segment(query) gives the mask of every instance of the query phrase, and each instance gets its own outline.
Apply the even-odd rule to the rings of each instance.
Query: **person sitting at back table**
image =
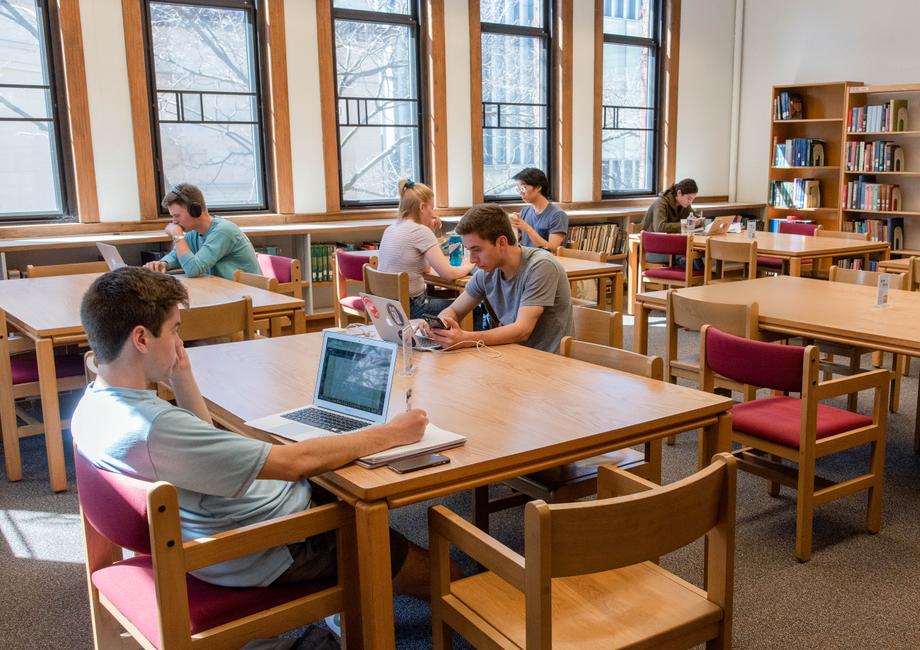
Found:
[[[390,422],[350,433],[287,444],[273,444],[214,427],[179,334],[180,319],[179,304],[188,304],[187,290],[176,278],[146,269],[126,267],[104,274],[93,283],[82,299],[81,320],[98,365],[98,378],[88,386],[73,415],[70,429],[80,452],[97,467],[149,482],[168,481],[178,488],[181,526],[186,539],[210,536],[232,529],[276,518],[328,502],[334,498],[307,479],[390,447],[420,440],[429,420],[423,410],[413,409],[396,415]],[[334,577],[336,569],[335,534],[327,534],[262,551],[193,572],[202,581],[229,587],[250,587]],[[391,531],[391,562],[395,590],[422,598],[429,597],[427,553]],[[163,400],[148,386],[161,382],[170,384],[177,406]]]
[[[410,318],[420,318],[425,314],[435,315],[450,304],[450,300],[431,298],[427,293],[427,287],[423,274],[433,269],[443,278],[452,280],[467,276],[472,270],[474,265],[467,263],[452,267],[440,247],[433,230],[441,224],[434,212],[434,192],[426,185],[405,179],[399,182],[400,203],[396,222],[387,227],[382,236],[378,253],[378,270],[390,273],[408,272],[409,276]]]
[[[661,233],[681,233],[681,220],[693,216],[692,204],[698,193],[698,186],[694,179],[687,178],[675,183],[658,197],[649,207],[641,223],[641,229]],[[670,261],[668,255],[654,254],[647,254],[647,261],[658,264],[666,264]],[[696,259],[693,268],[702,270],[703,266],[702,260]],[[682,256],[677,262],[681,267],[684,263]]]
[[[518,181],[518,192],[527,204],[520,212],[511,215],[511,225],[521,231],[521,245],[526,246],[544,248],[553,253],[564,244],[568,234],[568,216],[563,210],[547,199],[548,179],[542,170],[535,168],[525,168],[512,178]]]
[[[182,183],[173,187],[163,199],[162,206],[168,210],[173,221],[165,230],[173,239],[173,250],[158,261],[151,262],[145,265],[149,269],[160,272],[181,268],[188,277],[215,275],[231,280],[236,269],[250,273],[261,274],[254,249],[250,241],[237,225],[220,217],[209,215],[202,191],[194,185]]]
[[[439,314],[447,329],[432,329],[425,323],[421,325],[423,332],[446,347],[465,341],[481,341],[488,345],[520,343],[533,348],[556,353],[562,338],[574,331],[569,283],[565,271],[554,255],[545,250],[518,245],[509,217],[502,208],[494,204],[481,204],[472,207],[463,216],[456,229],[477,268],[463,292],[450,306]],[[500,320],[499,326],[491,330],[472,332],[462,330],[457,323],[485,298]]]

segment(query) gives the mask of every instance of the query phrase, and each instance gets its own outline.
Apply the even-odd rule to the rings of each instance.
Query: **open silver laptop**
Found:
[[[734,214],[729,216],[724,216],[716,217],[711,223],[706,232],[707,235],[721,235],[728,232],[731,225],[735,219]]]
[[[359,293],[378,335],[385,341],[401,344],[403,330],[410,321],[399,301],[363,293]],[[413,336],[415,347],[424,350],[439,350],[443,349],[441,345],[432,339],[417,334]]]
[[[278,413],[247,422],[249,426],[297,441],[349,432],[386,421],[392,386],[398,346],[391,342],[352,336],[325,331],[312,404]]]
[[[109,270],[115,270],[127,266],[119,252],[115,246],[97,241],[97,247],[108,266]]]

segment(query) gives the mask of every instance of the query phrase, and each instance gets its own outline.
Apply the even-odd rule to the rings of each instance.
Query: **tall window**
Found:
[[[44,0],[0,0],[0,153],[0,218],[11,219],[64,216],[67,210],[64,187],[62,150],[59,125],[58,105],[50,51],[48,5]]]
[[[601,179],[603,196],[647,194],[655,193],[657,184],[658,69],[658,58],[661,28],[660,0],[605,0],[603,25],[604,33],[603,66],[602,157]]]
[[[483,0],[480,4],[482,62],[482,103],[484,194],[486,199],[516,198],[515,182],[510,178],[524,167],[537,167],[550,174],[550,140],[549,82],[550,76],[550,0]]]
[[[179,2],[151,0],[147,5],[150,84],[155,103],[153,114],[159,188],[164,193],[177,183],[188,182],[201,187],[209,207],[229,211],[263,210],[268,208],[255,0],[187,1]]]
[[[398,199],[398,179],[423,180],[424,168],[421,127],[422,119],[420,59],[419,4],[416,0],[333,0],[333,12],[335,47],[336,95],[341,191],[342,205],[393,205]]]

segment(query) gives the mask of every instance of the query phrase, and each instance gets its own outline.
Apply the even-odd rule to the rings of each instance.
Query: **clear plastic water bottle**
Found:
[[[460,235],[452,233],[448,239],[449,261],[451,266],[461,266],[463,262],[463,252],[462,239]]]

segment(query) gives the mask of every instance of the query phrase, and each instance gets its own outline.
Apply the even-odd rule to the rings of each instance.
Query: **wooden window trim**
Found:
[[[574,15],[573,0],[557,0],[553,15],[556,25],[553,36],[555,54],[554,66],[556,91],[553,115],[557,125],[549,132],[556,134],[555,149],[554,161],[556,184],[556,196],[560,202],[568,202],[572,201],[573,145],[573,44]]]
[[[326,211],[338,212],[341,208],[340,187],[340,175],[338,163],[338,146],[336,108],[335,103],[336,83],[333,59],[334,37],[332,26],[332,0],[316,0],[317,41],[320,83],[321,117],[326,205]]]
[[[468,4],[469,10],[470,58],[471,152],[471,160],[472,204],[482,203],[484,199],[483,140],[482,115],[482,69],[480,11],[478,1],[470,0]]]
[[[265,126],[269,133],[268,141],[271,145],[270,156],[273,162],[272,186],[274,198],[275,214],[294,214],[293,173],[291,146],[290,110],[289,100],[285,16],[285,0],[261,0],[260,13],[268,67],[264,78],[266,105]]]
[[[428,98],[426,105],[426,116],[427,120],[429,175],[435,196],[436,207],[442,208],[449,206],[447,117],[445,26],[444,0],[426,0],[425,6],[423,30],[425,41],[424,48],[426,63]]]

